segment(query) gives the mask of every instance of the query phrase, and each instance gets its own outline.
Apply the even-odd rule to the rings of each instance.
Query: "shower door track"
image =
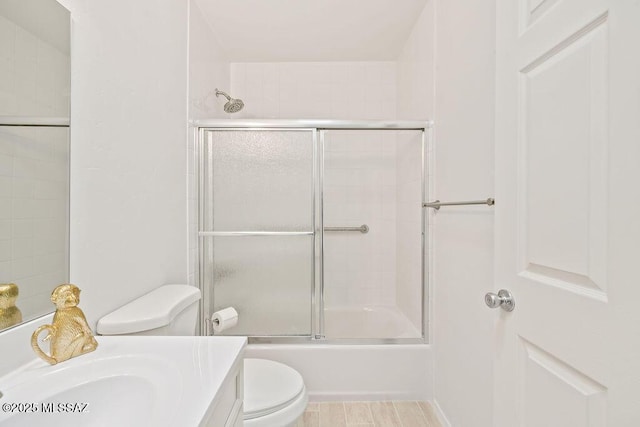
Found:
[[[426,247],[428,236],[426,211],[422,208],[422,255],[421,277],[422,307],[422,338],[368,338],[326,339],[324,335],[324,311],[323,242],[325,230],[323,226],[324,144],[324,132],[330,130],[350,130],[359,131],[372,130],[421,131],[422,172],[422,203],[429,199],[429,189],[426,185],[428,164],[426,158],[428,133],[433,126],[433,121],[307,120],[290,120],[205,119],[190,121],[190,126],[195,128],[199,155],[197,165],[198,187],[199,237],[232,236],[240,237],[261,236],[289,236],[314,235],[314,261],[312,289],[311,294],[312,318],[310,335],[288,336],[277,335],[271,336],[248,336],[249,343],[262,344],[287,344],[315,342],[325,344],[369,344],[373,345],[390,344],[422,344],[428,341],[429,335],[428,308],[429,304],[428,291],[428,263]],[[202,193],[199,189],[204,188],[201,173],[202,169],[204,132],[208,130],[227,131],[296,130],[301,131],[311,131],[313,136],[313,186],[314,190],[313,215],[314,231],[271,232],[267,231],[235,231],[203,232],[200,221],[203,215]],[[203,240],[199,238],[199,288],[204,292],[202,264]],[[204,313],[210,314],[203,297],[200,304],[202,331],[209,331]]]
[[[303,129],[308,130],[312,129],[321,130],[420,130],[425,131],[433,127],[433,122],[429,121],[386,121],[364,120],[357,121],[347,120],[277,120],[279,119],[267,120],[235,119],[202,119],[200,120],[191,120],[190,125],[196,128],[250,130],[273,129]]]

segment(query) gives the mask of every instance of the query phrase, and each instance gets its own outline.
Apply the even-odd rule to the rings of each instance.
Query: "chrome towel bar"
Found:
[[[291,232],[269,231],[219,231],[215,232],[209,231],[201,231],[198,233],[200,237],[233,237],[256,236],[301,236],[314,235],[313,231],[295,231]]]
[[[360,232],[364,234],[368,233],[369,229],[369,227],[365,224],[362,225],[358,227],[325,227],[324,230],[326,232]]]
[[[484,205],[493,206],[495,203],[495,199],[489,198],[485,200],[470,201],[454,202],[443,202],[436,200],[433,202],[423,203],[423,207],[427,207],[432,208],[439,210],[441,206],[448,206],[471,205]]]
[[[297,231],[291,232],[269,231],[215,231],[217,232],[209,231],[201,231],[197,234],[202,237],[217,237],[240,236],[295,236],[314,235],[313,231]],[[324,232],[359,232],[365,234],[369,232],[369,226],[365,224],[358,227],[325,227]]]

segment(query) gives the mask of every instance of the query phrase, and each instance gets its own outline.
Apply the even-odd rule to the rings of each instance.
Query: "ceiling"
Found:
[[[427,0],[195,0],[201,11],[232,62],[325,61],[360,61],[395,60],[411,31]]]

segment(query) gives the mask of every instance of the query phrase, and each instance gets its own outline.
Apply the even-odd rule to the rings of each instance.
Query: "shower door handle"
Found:
[[[493,308],[501,307],[504,310],[508,312],[513,311],[515,307],[515,300],[512,294],[508,290],[500,289],[497,294],[490,292],[485,295],[485,302],[488,307]]]

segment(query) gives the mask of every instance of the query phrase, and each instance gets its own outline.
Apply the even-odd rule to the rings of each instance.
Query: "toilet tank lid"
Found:
[[[169,284],[160,287],[130,302],[101,318],[97,324],[97,333],[104,335],[116,335],[140,332],[162,327],[171,323],[178,314],[190,305],[200,299],[201,295],[200,290],[194,286],[179,284]]]

